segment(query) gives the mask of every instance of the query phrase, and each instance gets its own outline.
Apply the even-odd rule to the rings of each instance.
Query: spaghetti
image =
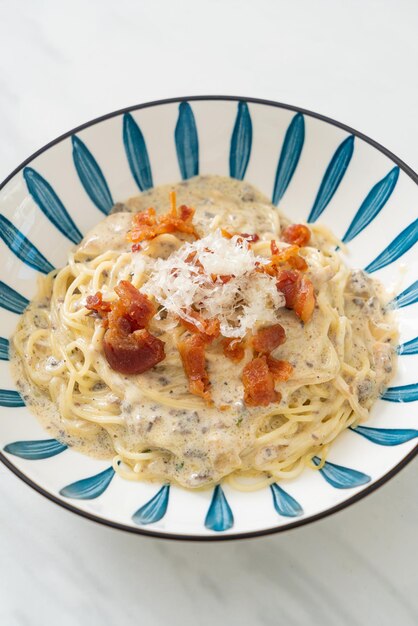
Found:
[[[279,239],[289,222],[260,192],[245,183],[221,177],[199,177],[173,187],[160,187],[116,207],[116,211],[100,223],[69,255],[66,267],[43,278],[38,293],[22,317],[13,340],[13,367],[17,383],[26,401],[52,435],[80,451],[103,458],[112,458],[115,470],[126,479],[171,481],[188,488],[203,487],[223,479],[239,490],[251,490],[297,475],[307,466],[317,469],[311,458],[318,455],[323,465],[330,444],[344,429],[367,419],[371,406],[389,382],[395,365],[396,326],[386,306],[382,286],[360,271],[348,269],[336,247],[339,243],[324,227],[312,226],[310,242],[297,248],[304,279],[312,285],[316,304],[308,320],[297,315],[276,285],[277,275],[264,270],[272,260],[272,241],[278,241],[278,252],[292,245]],[[102,350],[106,327],[101,317],[85,307],[88,297],[100,292],[109,307],[119,299],[115,287],[126,280],[154,303],[156,312],[146,329],[164,344],[165,358],[146,371],[131,375],[113,370]],[[266,357],[285,363],[288,379],[275,379],[275,400],[259,406],[244,402],[243,371],[255,356],[251,339],[260,327],[281,324],[287,338]],[[210,384],[210,400],[192,394],[178,347],[191,335],[190,326],[181,322],[182,311],[194,312],[188,323],[196,323],[196,303],[207,302],[208,317],[219,320],[221,335],[205,344],[205,366]],[[196,209],[193,223],[197,232],[164,232],[140,243],[133,253],[127,235],[132,226],[132,213],[154,207],[158,216],[167,210],[168,191],[176,189],[178,201]],[[211,268],[186,289],[191,274],[200,274],[189,267],[195,256],[204,268]],[[239,340],[241,358],[226,358],[226,348]],[[207,289],[207,276],[211,276],[217,289]],[[239,238],[224,233],[245,233]]]

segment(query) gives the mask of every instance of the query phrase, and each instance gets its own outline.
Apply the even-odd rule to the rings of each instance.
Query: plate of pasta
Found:
[[[396,156],[361,133],[318,114],[287,105],[249,98],[199,96],[155,102],[112,113],[66,133],[28,159],[3,182],[0,191],[0,374],[0,460],[35,490],[71,511],[116,528],[158,537],[203,540],[243,538],[281,531],[313,521],[345,507],[382,485],[416,455],[418,434],[417,327],[418,176]]]

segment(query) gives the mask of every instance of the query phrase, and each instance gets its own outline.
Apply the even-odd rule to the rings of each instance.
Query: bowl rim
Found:
[[[399,463],[370,485],[344,501],[307,518],[297,519],[284,524],[255,531],[217,535],[203,535],[181,534],[150,530],[140,527],[131,526],[110,520],[80,509],[68,502],[62,500],[39,485],[16,466],[0,451],[0,461],[20,479],[46,498],[65,509],[87,519],[111,528],[150,537],[186,541],[207,542],[246,539],[259,537],[282,532],[312,523],[325,518],[346,508],[374,492],[392,478],[418,455],[418,443]],[[363,140],[388,157],[418,185],[418,174],[395,154],[376,141],[359,131],[345,124],[326,116],[298,106],[282,103],[272,100],[241,96],[219,95],[199,95],[197,96],[183,96],[152,101],[122,108],[95,118],[64,133],[46,144],[31,155],[12,171],[0,184],[0,191],[29,163],[52,147],[76,133],[90,127],[117,116],[134,111],[169,104],[194,101],[240,101],[288,110],[315,118],[344,130]]]

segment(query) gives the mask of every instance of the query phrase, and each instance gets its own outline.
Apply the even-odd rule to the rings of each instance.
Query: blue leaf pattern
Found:
[[[41,210],[57,229],[75,244],[79,243],[82,239],[82,235],[52,187],[40,174],[30,167],[26,167],[23,171],[23,175],[29,192]]]
[[[371,221],[375,218],[385,205],[389,199],[396,185],[399,175],[399,167],[394,167],[384,178],[374,185],[361,205],[342,240],[343,242],[347,243],[356,237],[360,232],[366,228]]]
[[[126,113],[123,118],[123,140],[126,154],[131,172],[136,183],[141,191],[149,189],[153,187],[153,182],[148,153],[145,141],[142,132],[130,113]]]
[[[397,351],[399,355],[411,355],[418,354],[418,337],[415,338],[398,346]]]
[[[4,283],[0,281],[0,307],[1,307],[10,311],[21,315],[29,303],[29,300],[28,300],[20,294]]]
[[[211,530],[218,532],[227,530],[233,526],[234,520],[232,512],[220,485],[217,485],[214,490],[210,506],[205,519],[205,527]]]
[[[5,361],[9,360],[9,343],[8,339],[0,337],[0,360],[5,360]]]
[[[407,288],[400,294],[393,299],[392,305],[398,308],[402,308],[413,304],[418,301],[418,280],[417,280]]]
[[[136,524],[145,525],[157,522],[165,516],[168,506],[170,489],[170,485],[166,484],[159,490],[155,496],[144,505],[136,511],[132,517],[132,519]]]
[[[275,483],[270,486],[272,494],[274,507],[278,514],[282,516],[289,517],[295,517],[299,516],[303,514],[303,510],[301,506],[297,501],[278,485]]]
[[[175,141],[177,154],[181,175],[183,180],[190,178],[199,174],[199,146],[197,130],[194,115],[191,107],[188,102],[182,102],[179,106],[179,115],[175,130]]]
[[[13,408],[21,407],[25,406],[25,404],[22,397],[17,391],[11,390],[0,389],[0,406],[4,407]]]
[[[364,437],[370,441],[379,445],[386,446],[396,446],[418,437],[418,430],[410,429],[397,429],[373,428],[361,426],[358,426],[354,428],[350,427],[350,430]]]
[[[418,383],[408,385],[388,388],[385,393],[381,396],[383,400],[400,403],[411,402],[418,400]]]
[[[302,114],[298,112],[293,118],[287,130],[280,155],[274,183],[272,199],[273,204],[278,204],[283,196],[292,178],[298,164],[304,143],[305,133],[305,129],[304,118]]]
[[[360,486],[370,482],[371,477],[363,473],[356,470],[328,462],[325,462],[324,466],[319,470],[321,474],[329,484],[338,489],[346,489]],[[314,464],[318,466],[321,461],[318,457],[313,457]]]
[[[113,467],[109,467],[109,468],[98,474],[75,482],[61,489],[59,493],[65,497],[85,500],[94,499],[100,496],[108,487],[115,473]]]
[[[380,253],[376,259],[366,266],[365,271],[372,273],[392,263],[407,252],[418,240],[418,219],[412,223],[397,236],[382,253]]]
[[[73,152],[73,160],[80,180],[86,192],[92,201],[100,211],[106,215],[109,213],[114,203],[106,181],[101,169],[91,153],[83,142],[75,135],[72,136]]]
[[[330,162],[324,175],[315,200],[307,221],[312,223],[316,221],[323,212],[331,200],[339,186],[344,175],[351,160],[354,148],[354,136],[350,135],[343,141],[337,149]]]
[[[39,460],[49,458],[61,453],[62,452],[67,449],[67,446],[54,439],[47,439],[49,440],[18,441],[8,444],[4,447],[4,451],[15,456],[29,460]]]
[[[244,178],[250,157],[252,144],[252,124],[247,102],[240,101],[238,105],[237,115],[231,139],[229,162],[230,170],[230,177],[240,180]]]
[[[14,254],[27,265],[43,273],[47,274],[55,268],[49,263],[49,262],[29,240],[4,216],[0,214],[0,237]]]

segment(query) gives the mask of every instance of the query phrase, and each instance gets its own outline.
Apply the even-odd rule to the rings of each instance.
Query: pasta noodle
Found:
[[[315,288],[316,306],[311,320],[304,325],[291,309],[266,305],[264,314],[284,326],[287,341],[273,352],[273,356],[291,363],[294,372],[288,381],[275,383],[282,400],[263,406],[247,406],[243,401],[242,369],[252,356],[247,344],[244,359],[240,364],[225,358],[218,340],[205,349],[213,401],[212,406],[190,393],[177,346],[189,331],[162,308],[150,323],[150,331],[165,344],[166,359],[144,373],[130,376],[112,370],[103,353],[104,325],[86,307],[86,298],[100,291],[107,303],[116,301],[115,287],[124,280],[145,291],[155,264],[182,249],[188,237],[177,233],[162,234],[143,246],[142,252],[132,252],[126,238],[133,212],[153,206],[159,211],[166,211],[168,185],[132,199],[119,211],[109,216],[69,254],[67,266],[42,278],[37,295],[25,312],[13,339],[13,366],[17,383],[26,401],[52,435],[85,453],[113,459],[114,470],[128,480],[168,480],[189,488],[205,487],[224,478],[234,488],[247,491],[296,476],[307,466],[318,469],[311,460],[316,454],[323,464],[330,444],[343,430],[368,418],[370,407],[388,383],[395,365],[396,324],[386,308],[383,287],[362,272],[348,269],[335,247],[342,244],[323,226],[312,226],[311,242],[300,251],[308,266],[306,273]],[[220,177],[198,177],[175,187],[179,201],[196,207],[195,224],[202,236],[224,229],[240,233],[258,233],[260,239],[251,245],[252,254],[268,259],[271,242],[289,222],[262,194],[247,184]]]

